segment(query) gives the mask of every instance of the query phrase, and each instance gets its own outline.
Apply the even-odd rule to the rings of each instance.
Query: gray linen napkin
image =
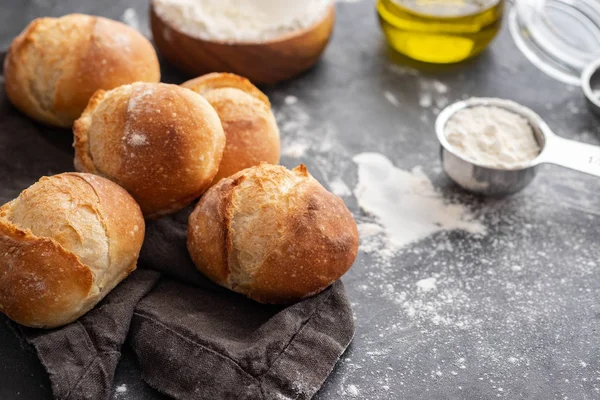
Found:
[[[183,211],[160,220],[148,222],[146,238],[137,270],[109,294],[97,307],[73,324],[53,330],[17,329],[34,348],[50,379],[53,393],[56,399],[108,399],[112,391],[114,374],[123,344],[131,346],[138,359],[144,379],[150,386],[177,399],[309,399],[316,393],[353,337],[354,328],[351,308],[340,281],[321,294],[287,307],[261,305],[213,284],[195,270],[185,247],[186,225],[191,206]],[[42,176],[73,170],[72,134],[67,130],[54,129],[37,124],[18,112],[0,89],[0,204],[9,201]]]

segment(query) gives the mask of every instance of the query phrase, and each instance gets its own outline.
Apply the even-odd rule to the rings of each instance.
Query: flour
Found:
[[[437,80],[432,80],[424,78],[418,79],[419,93],[419,105],[424,108],[431,108],[435,106],[434,113],[439,112],[439,109],[444,107],[450,102],[446,94],[449,90],[445,84]]]
[[[431,107],[431,106],[433,102],[432,98],[432,94],[428,92],[423,92],[420,94],[419,101],[419,105],[424,108]]]
[[[138,17],[136,12],[135,9],[131,8],[127,8],[124,12],[121,18],[121,20],[132,28],[139,31],[140,29],[140,25]]]
[[[124,384],[120,385],[115,388],[115,399],[119,399],[120,398],[126,394],[128,390],[126,385]]]
[[[422,279],[416,282],[417,287],[421,290],[425,292],[427,292],[435,289],[437,280],[435,277],[432,277],[428,278]]]
[[[137,13],[135,9],[131,8],[127,8],[123,13],[121,17],[121,21],[132,28],[136,30],[146,37],[150,37],[151,35],[147,24],[142,24]]]
[[[346,183],[339,177],[334,177],[329,183],[329,188],[331,192],[338,196],[343,197],[347,197],[352,195],[352,193],[350,189]]]
[[[383,93],[385,98],[393,105],[397,107],[400,106],[400,102],[398,100],[395,96],[395,95],[388,91],[384,91]]]
[[[534,136],[533,130],[527,119],[517,114],[498,107],[488,106],[478,106],[465,109],[458,112],[450,118],[445,127],[445,134],[448,142],[453,150],[462,157],[478,165],[503,169],[514,169],[524,167],[540,153],[540,148]]]
[[[287,157],[296,158],[300,158],[304,157],[306,153],[310,148],[310,144],[306,142],[299,141],[294,143],[290,143],[284,146],[282,150],[282,155]]]
[[[289,95],[285,97],[285,104],[290,105],[296,104],[298,102],[298,98],[297,97],[292,95]]]
[[[305,1],[285,0],[254,0],[250,1],[230,0],[154,0],[155,13],[168,23],[190,36],[208,40],[227,42],[261,42],[270,40],[289,33],[307,28],[322,19],[331,5],[333,0],[309,0]]]
[[[354,191],[360,207],[366,213],[373,216],[382,227],[386,234],[389,246],[396,249],[419,240],[439,231],[459,229],[478,235],[485,235],[485,227],[478,221],[474,217],[464,205],[446,202],[427,177],[420,169],[416,168],[409,172],[396,168],[383,154],[373,153],[363,153],[352,158],[358,166],[358,183]]]
[[[344,169],[352,167],[351,156],[339,142],[337,137],[338,133],[332,122],[316,123],[305,109],[302,100],[292,95],[287,95],[282,100],[282,106],[273,110],[281,133],[281,153],[285,166],[294,167],[300,162],[308,162],[309,171],[318,178],[325,187],[340,196],[352,196],[351,190],[348,185],[342,178]],[[304,158],[310,153],[310,161]]]
[[[129,145],[134,147],[141,146],[149,144],[148,143],[147,137],[143,134],[137,133],[133,133],[126,136],[126,140]]]
[[[347,389],[347,394],[352,397],[356,397],[359,395],[359,391],[356,385],[349,385]]]

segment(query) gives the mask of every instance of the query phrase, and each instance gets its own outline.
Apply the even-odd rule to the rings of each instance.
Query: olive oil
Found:
[[[504,0],[378,0],[377,8],[381,24],[388,41],[394,49],[413,59],[433,63],[452,63],[461,61],[480,53],[492,40],[496,35],[500,27],[504,8]]]

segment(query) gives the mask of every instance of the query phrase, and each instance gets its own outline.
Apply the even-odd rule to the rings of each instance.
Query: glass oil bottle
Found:
[[[381,25],[387,40],[394,49],[411,58],[421,61],[432,63],[452,63],[461,61],[480,53],[492,40],[496,36],[501,24],[504,7],[504,0],[378,0],[377,9]]]

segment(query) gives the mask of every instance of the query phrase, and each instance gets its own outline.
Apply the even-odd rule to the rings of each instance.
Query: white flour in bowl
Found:
[[[288,0],[154,0],[154,9],[157,15],[176,29],[190,36],[206,40],[222,42],[264,42],[298,30],[306,29],[324,17],[333,0],[308,0],[304,1]]]
[[[540,148],[534,136],[533,129],[526,118],[517,114],[498,107],[490,106],[476,106],[459,111],[449,119],[445,127],[444,132],[447,140],[453,150],[465,159],[481,166],[503,169],[514,169],[523,167],[540,154]]]

